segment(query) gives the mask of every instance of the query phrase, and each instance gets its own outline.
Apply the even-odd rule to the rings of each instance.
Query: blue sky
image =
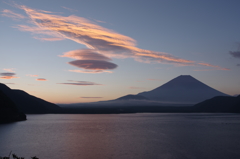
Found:
[[[67,103],[88,102],[113,99],[128,94],[135,94],[153,89],[180,75],[191,75],[199,80],[216,89],[228,94],[233,95],[240,93],[240,31],[239,10],[240,2],[236,0],[224,1],[217,0],[207,1],[173,0],[169,1],[155,0],[148,1],[130,0],[113,1],[107,0],[74,0],[68,1],[64,0],[20,0],[16,1],[0,0],[0,7],[0,35],[0,82],[5,84],[14,89],[21,89],[33,95],[55,103]]]

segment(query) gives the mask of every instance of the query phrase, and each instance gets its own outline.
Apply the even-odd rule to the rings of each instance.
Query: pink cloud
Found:
[[[146,89],[143,87],[137,87],[131,86],[133,87],[129,87],[129,89]]]
[[[48,81],[44,78],[38,78],[35,80],[40,81]]]
[[[17,74],[10,72],[6,72],[4,73],[0,73],[0,77],[1,75],[0,79],[9,79],[20,78],[15,76]]]
[[[199,69],[197,70],[197,69],[193,71],[212,71],[216,69]]]
[[[149,79],[147,80],[156,81],[161,81],[161,79]]]
[[[28,84],[28,86],[38,86],[40,85],[34,84]]]
[[[3,83],[6,84],[13,84],[13,85],[17,83]]]
[[[76,61],[72,61],[68,63],[70,64],[77,67],[88,70],[109,70],[117,68],[117,65],[113,63],[106,61],[90,60],[74,60]]]
[[[38,75],[27,74],[26,76],[33,77],[38,77]]]
[[[31,32],[35,34],[40,34],[50,36],[61,39],[69,39],[85,46],[90,49],[97,50],[97,53],[109,58],[134,58],[137,62],[153,63],[151,62],[160,63],[165,63],[184,66],[199,66],[212,67],[218,70],[230,70],[222,67],[204,63],[198,63],[194,61],[180,58],[175,56],[168,53],[154,51],[141,49],[136,46],[136,41],[129,37],[118,33],[100,26],[84,18],[73,15],[66,17],[54,14],[52,12],[40,10],[32,9],[26,6],[22,5],[14,5],[17,7],[25,11],[28,16],[31,23],[35,25],[35,26],[18,25],[17,27],[19,30]],[[83,62],[78,61],[77,67],[81,66],[80,67],[84,69],[91,70],[91,66],[95,66],[100,63],[98,61],[95,65],[93,62],[89,68],[83,67]],[[67,57],[74,58],[70,54],[66,54],[61,57]],[[39,37],[43,40],[45,38]]]
[[[66,57],[75,59],[79,59],[78,60],[69,62],[68,64],[69,64],[82,69],[83,70],[68,70],[72,72],[83,73],[101,73],[105,72],[111,73],[113,72],[107,70],[115,69],[117,66],[116,64],[112,63],[110,58],[98,53],[97,54],[97,50],[89,49],[83,49],[81,50],[75,50],[64,53],[64,55],[59,56],[62,57]]]
[[[105,73],[103,72],[108,73],[112,73],[112,71],[102,70],[69,70],[70,72],[83,73],[95,74],[98,73]]]
[[[8,69],[2,69],[9,72],[15,72],[14,69],[15,68],[10,68]]]
[[[19,26],[14,27],[17,28],[21,31],[28,31],[33,33],[35,39],[38,39],[42,41],[56,41],[62,40],[66,39],[59,34],[55,32],[53,32],[46,28],[37,27],[33,26],[21,25],[17,25]],[[35,36],[37,35],[41,34],[40,35],[42,36]]]
[[[3,76],[1,77],[0,78],[1,79],[9,79],[18,78],[20,77],[10,76]]]
[[[73,9],[66,7],[62,6],[64,7],[61,7],[72,12],[78,12],[78,10]]]
[[[227,68],[223,68],[219,66],[213,65],[206,63],[197,63],[200,65],[211,67],[216,68],[218,70],[231,70]]]
[[[49,38],[45,38],[35,37],[33,38],[38,39],[44,41],[60,41],[65,39],[57,37]]]
[[[40,33],[49,35],[51,34],[58,35],[67,39],[69,39],[81,44],[85,45],[89,48],[98,50],[102,54],[107,54],[111,57],[118,57],[125,58],[130,57],[134,58],[139,61],[141,57],[143,61],[147,61],[151,60],[159,62],[188,63],[195,63],[193,61],[177,58],[172,55],[165,53],[146,50],[140,49],[136,47],[136,41],[133,39],[124,35],[122,35],[113,31],[102,27],[84,18],[75,16],[74,15],[66,17],[56,15],[46,14],[50,12],[48,12],[29,8],[23,5],[18,5],[18,8],[23,9],[31,19],[32,21],[37,27],[33,27],[21,25],[17,26],[20,30]]]
[[[60,57],[65,57],[81,60],[90,60],[111,61],[111,59],[110,58],[98,53],[97,54],[97,50],[91,49],[84,49],[80,50],[75,50],[64,53],[64,55],[60,55]]]
[[[5,9],[3,10],[1,15],[7,17],[13,18],[15,20],[23,19],[26,17],[22,15],[14,12],[10,10],[6,9]]]
[[[104,97],[80,97],[78,98],[90,99],[102,98]]]

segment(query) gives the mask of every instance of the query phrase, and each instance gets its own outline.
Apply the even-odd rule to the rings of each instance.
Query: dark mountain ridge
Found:
[[[147,92],[143,92],[136,95],[127,95],[113,100],[96,102],[90,103],[80,103],[59,105],[63,107],[65,113],[90,113],[94,114],[103,113],[136,113],[149,112],[153,113],[160,112],[166,112],[170,113],[173,112],[177,113],[198,112],[228,112],[235,113],[239,112],[239,105],[235,102],[237,98],[233,97],[214,89],[199,81],[191,76],[187,75],[181,75],[168,82],[157,88]]]
[[[18,110],[18,109],[13,101],[5,94],[0,90],[0,123],[5,123],[10,122],[21,121],[26,120],[26,115]]]
[[[114,100],[149,100],[149,99],[143,96],[130,94],[116,99]]]
[[[27,114],[36,114],[55,113],[59,113],[61,110],[62,109],[58,106],[52,103],[48,102],[44,100],[31,95],[30,95],[24,91],[20,90],[13,90],[8,87],[5,85],[0,83],[0,90],[8,96],[14,103],[19,110]]]
[[[10,110],[15,113],[18,112],[17,108],[22,112],[29,114],[61,113],[86,114],[101,114],[124,113],[138,113],[149,112],[153,113],[162,112],[166,112],[170,113],[173,112],[177,113],[198,112],[217,112],[240,113],[240,96],[236,97],[232,97],[228,95],[218,91],[206,85],[201,82],[190,76],[180,76],[151,91],[139,93],[138,95],[128,95],[118,98],[114,100],[89,103],[78,103],[66,105],[60,105],[61,107],[41,99],[33,96],[21,90],[13,90],[5,85],[0,83],[1,99],[0,103],[6,103],[6,101],[11,101],[10,104],[6,104],[10,107],[7,109],[6,105],[1,107],[2,112],[6,112]],[[197,104],[188,104],[194,101],[196,102],[196,98],[197,100],[204,100]],[[201,97],[208,98],[205,100]],[[170,99],[174,100],[169,102]]]
[[[174,106],[167,105],[169,106],[163,105],[148,105],[147,103],[131,105],[124,103],[120,105],[114,105],[116,106],[108,105],[99,105],[95,104],[95,105],[87,103],[87,104],[82,103],[81,105],[64,106],[63,108],[63,112],[69,114],[109,114],[130,113],[240,113],[240,96],[236,97],[222,96],[218,96],[199,103],[193,106]]]
[[[199,112],[218,112],[235,113],[240,113],[240,95],[236,97],[222,96],[220,96],[214,97],[210,99],[206,100],[195,105],[194,104],[194,109]]]

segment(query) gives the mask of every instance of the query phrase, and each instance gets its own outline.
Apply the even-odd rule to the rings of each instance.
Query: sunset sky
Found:
[[[13,89],[21,89],[33,95],[54,103],[75,103],[100,101],[114,99],[129,94],[135,94],[153,89],[180,75],[191,75],[206,84],[218,90],[231,95],[240,94],[240,0],[180,0],[118,0],[114,1],[108,0],[12,0],[0,0],[0,83],[4,83]]]

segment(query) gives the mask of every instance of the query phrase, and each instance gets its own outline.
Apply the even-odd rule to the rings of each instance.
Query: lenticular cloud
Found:
[[[209,64],[205,63],[198,63],[194,61],[179,58],[170,54],[162,52],[159,52],[141,49],[136,47],[136,41],[129,37],[118,33],[109,29],[100,26],[84,18],[73,15],[65,17],[64,16],[56,15],[54,13],[47,11],[32,9],[23,5],[16,5],[16,7],[25,11],[30,21],[35,26],[23,25],[18,25],[17,27],[19,30],[32,32],[36,35],[34,38],[42,40],[52,41],[57,40],[69,39],[78,43],[84,45],[89,49],[77,50],[68,52],[60,57],[66,57],[73,58],[78,60],[76,65],[76,62],[68,62],[72,65],[81,68],[85,70],[75,70],[74,72],[90,73],[97,72],[109,72],[103,70],[108,69],[113,69],[117,67],[113,63],[109,62],[113,58],[134,58],[136,61],[149,63],[153,62],[158,63],[165,63],[177,65],[188,66],[202,66],[213,67],[219,70],[227,70],[227,69]],[[19,17],[21,20],[21,15],[9,11],[4,13],[4,16],[10,17],[14,15],[14,18]],[[91,68],[89,65],[83,66],[83,63],[87,60],[91,60]],[[47,36],[45,37],[37,37],[38,33]],[[99,68],[99,64],[109,66],[111,67],[103,67]]]
[[[109,62],[105,61],[91,60],[74,60],[76,61],[72,61],[68,63],[70,64],[77,67],[85,69],[96,70],[114,69],[118,66],[116,64]]]
[[[64,55],[59,56],[61,57],[65,57],[81,60],[94,60],[107,61],[111,61],[112,59],[108,57],[101,54],[97,53],[97,50],[91,49],[82,49],[80,50],[75,50],[64,53]]]
[[[7,79],[20,78],[15,76],[17,74],[10,72],[3,72],[5,73],[0,73],[0,79]]]
[[[105,56],[96,52],[96,50],[90,49],[84,49],[82,50],[78,50],[70,51],[61,56],[62,57],[67,57],[75,59],[77,59],[77,60],[69,62],[70,65],[83,69],[84,70],[74,70],[76,71],[71,70],[69,70],[73,72],[84,73],[97,73],[108,72],[110,73],[112,71],[108,71],[106,70],[111,70],[117,68],[117,65],[108,61],[111,61],[111,58]]]

